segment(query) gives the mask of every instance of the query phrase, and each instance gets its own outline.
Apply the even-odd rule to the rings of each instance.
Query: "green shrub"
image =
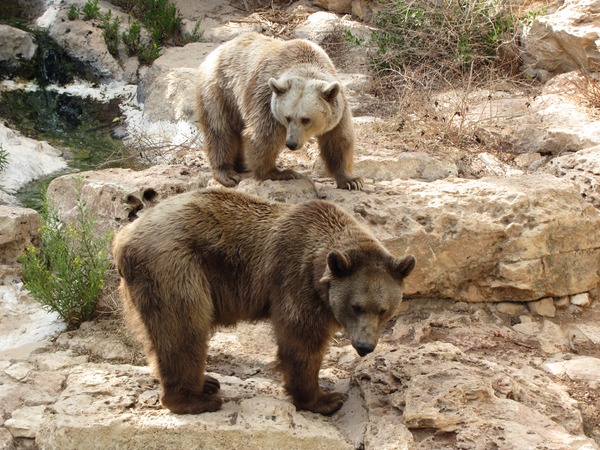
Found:
[[[70,7],[67,15],[68,19],[72,21],[78,19],[81,13],[81,9],[80,6],[72,4]]]
[[[201,27],[202,19],[199,19],[195,24],[193,29],[191,33],[184,33],[182,37],[182,40],[184,44],[190,43],[193,42],[199,42],[203,35],[203,31],[199,28]]]
[[[83,322],[92,318],[95,314],[97,299],[103,287],[106,273],[110,265],[110,261],[107,249],[112,233],[99,234],[95,228],[96,218],[90,211],[82,197],[80,184],[78,188],[76,211],[76,218],[71,222],[61,221],[57,210],[48,197],[44,201],[42,212],[42,224],[40,232],[41,247],[29,246],[19,259],[22,265],[23,279],[25,285],[33,297],[47,309],[58,313],[70,327],[77,327]]]
[[[500,56],[510,54],[504,50],[514,45],[520,23],[514,15],[510,0],[424,0],[417,2],[405,0],[387,0],[375,20],[376,30],[372,33],[370,43],[370,58],[372,71],[380,75],[395,75],[414,69],[434,83],[446,83],[464,74],[505,64],[518,65],[518,55],[511,53],[515,60],[507,61]],[[348,32],[345,40],[352,42],[353,36]]]
[[[140,63],[145,64],[149,64],[151,63],[160,56],[160,47],[156,42],[152,42],[152,43],[141,45],[139,50],[138,57]]]
[[[119,37],[120,19],[117,17],[111,21],[112,13],[110,10],[104,15],[101,27],[103,28],[103,36],[110,54],[116,57],[118,54]]]
[[[139,53],[141,44],[141,25],[138,21],[134,19],[133,21],[130,20],[129,26],[126,31],[122,33],[121,37],[123,42],[127,49],[129,55],[131,56]]]
[[[100,15],[100,9],[98,5],[98,0],[87,0],[83,7],[82,11],[83,15],[83,20],[87,20],[86,21],[98,18]]]
[[[179,36],[181,32],[181,17],[179,11],[175,5],[166,0],[137,0],[137,7],[140,20],[149,31],[153,41],[159,45],[165,42],[166,40],[175,38]]]
[[[7,167],[8,163],[8,153],[0,144],[0,171],[2,171]]]

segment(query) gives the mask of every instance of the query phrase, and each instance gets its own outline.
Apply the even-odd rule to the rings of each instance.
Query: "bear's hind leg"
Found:
[[[222,400],[214,395],[220,387],[220,383],[214,378],[204,374],[205,364],[207,351],[208,333],[188,332],[188,333],[180,331],[174,333],[180,344],[169,348],[156,348],[157,361],[163,390],[161,401],[163,406],[175,413],[184,414],[193,414],[216,411],[222,407]]]

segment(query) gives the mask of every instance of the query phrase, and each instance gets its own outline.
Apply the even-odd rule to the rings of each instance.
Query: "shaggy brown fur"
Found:
[[[279,170],[276,166],[276,159],[285,144],[290,150],[300,149],[311,136],[317,136],[322,157],[328,170],[335,178],[338,187],[346,189],[362,189],[363,179],[352,175],[354,144],[354,134],[351,114],[333,64],[325,52],[315,44],[305,40],[282,41],[250,32],[224,44],[212,52],[200,66],[196,103],[197,117],[205,139],[204,143],[215,179],[227,187],[235,186],[241,179],[240,174],[247,165],[257,179],[287,180],[301,176],[292,170]]]
[[[297,408],[325,414],[336,412],[345,400],[345,394],[324,392],[319,388],[318,373],[332,332],[341,327],[345,329],[358,353],[363,356],[375,348],[381,327],[393,314],[402,298],[402,281],[414,267],[415,257],[395,258],[352,217],[330,202],[314,201],[292,205],[271,202],[229,190],[207,190],[177,195],[163,201],[117,233],[112,251],[120,275],[126,317],[143,328],[145,351],[157,369],[163,387],[162,404],[176,413],[196,413],[219,410],[223,401],[215,395],[220,382],[204,374],[209,336],[215,326],[232,325],[239,321],[271,320],[278,345],[278,356],[285,380],[285,386]]]

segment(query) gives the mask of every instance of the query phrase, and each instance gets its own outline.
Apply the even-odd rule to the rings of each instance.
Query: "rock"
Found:
[[[318,6],[332,12],[337,13],[344,14],[348,14],[352,12],[352,6],[353,0],[314,0],[313,3]]]
[[[62,152],[43,141],[38,141],[25,137],[18,132],[10,129],[0,122],[0,146],[8,152],[8,165],[0,174],[0,189],[9,194],[13,194],[26,184],[41,177],[66,169],[67,165],[62,157]]]
[[[144,208],[150,207],[158,201],[171,195],[199,188],[206,187],[210,177],[209,173],[201,173],[197,167],[187,167],[180,165],[158,165],[143,171],[136,172],[130,169],[109,169],[102,171],[83,172],[79,174],[62,176],[53,180],[48,187],[48,192],[61,211],[64,218],[72,220],[75,216],[75,210],[79,181],[83,176],[83,184],[81,190],[82,198],[90,205],[94,205],[94,211],[98,218],[98,230],[105,232],[111,229],[115,229],[135,219]]]
[[[538,323],[531,321],[525,321],[521,320],[521,323],[513,325],[512,329],[520,333],[531,336],[536,336],[541,332],[541,327]],[[522,316],[522,319],[526,317]]]
[[[484,152],[474,155],[471,159],[468,174],[469,175],[479,178],[487,176],[504,177],[519,176],[523,174],[523,171],[515,168],[501,161],[495,156],[489,153]]]
[[[27,376],[34,368],[33,364],[26,362],[20,362],[11,365],[3,371],[12,378],[18,381],[23,381]]]
[[[554,13],[539,16],[533,22],[528,32],[523,36],[524,56],[525,66],[534,71],[548,71],[550,75],[582,69],[588,69],[600,62],[600,54],[597,41],[600,30],[600,22],[597,17],[597,2],[593,0],[567,0]]]
[[[414,179],[426,181],[432,181],[458,175],[458,169],[455,163],[448,159],[441,160],[423,153],[417,152],[405,152],[399,154],[393,159],[374,157],[363,157],[356,160],[354,165],[356,174],[365,178],[369,178],[377,181],[401,179]]]
[[[12,435],[10,433],[6,428],[2,427],[1,429],[0,427],[0,448],[1,448],[5,450],[13,450],[15,449]]]
[[[65,388],[54,407],[56,414],[45,414],[41,429],[36,436],[36,443],[42,448],[76,449],[81,448],[108,448],[119,446],[137,448],[171,448],[175,445],[192,448],[200,442],[209,448],[287,448],[310,449],[324,446],[333,449],[348,449],[353,448],[333,425],[325,419],[315,414],[302,415],[287,399],[275,398],[271,395],[256,394],[254,385],[245,395],[242,385],[235,393],[231,391],[229,380],[234,377],[219,376],[225,403],[222,410],[212,414],[190,415],[174,415],[166,410],[147,406],[139,402],[140,396],[151,387],[147,369],[131,366],[113,366],[105,364],[88,364],[71,371]],[[238,379],[239,383],[247,388],[249,383]]]
[[[137,65],[131,66],[127,64],[121,65],[119,61],[108,52],[101,28],[96,20],[84,21],[79,19],[71,21],[67,17],[68,8],[60,10],[53,15],[47,15],[41,26],[47,27],[50,37],[74,59],[79,61],[99,79],[104,82],[115,81],[121,81],[131,83],[137,80]],[[124,32],[127,21],[127,15],[120,13],[115,9],[111,8],[112,18],[120,17],[122,28],[119,32]],[[105,14],[109,10],[101,8],[101,14]],[[122,67],[128,67],[127,72]]]
[[[527,302],[527,304],[531,312],[537,315],[545,317],[555,317],[556,313],[556,310],[553,299],[549,297],[540,300]]]
[[[12,417],[5,422],[4,425],[10,432],[14,438],[35,438],[40,427],[46,406],[40,405],[41,406],[25,407],[16,410],[12,412]]]
[[[600,232],[600,213],[584,201],[572,184],[549,175],[534,175],[508,179],[488,178],[477,180],[452,179],[440,180],[431,183],[397,180],[388,187],[376,187],[367,192],[349,192],[316,182],[316,192],[351,212],[364,223],[396,254],[414,253],[418,261],[414,275],[406,280],[406,295],[451,298],[457,301],[532,301],[544,296],[560,296],[589,291],[598,284],[599,249],[595,238]],[[211,175],[197,167],[157,166],[141,172],[119,169],[84,173],[83,194],[88,204],[94,204],[103,228],[116,227],[133,219],[140,210],[169,195],[206,186]],[[76,177],[70,175],[56,178],[48,188],[67,216],[74,206]],[[258,193],[266,198],[281,199],[283,183],[261,183],[248,178],[241,187],[246,191]],[[295,191],[290,201],[315,199],[315,191],[307,186]]]
[[[595,146],[590,148],[572,153],[552,159],[545,170],[559,177],[563,177],[574,181],[578,186],[583,197],[592,204],[600,209],[600,146]]]
[[[567,351],[570,345],[569,340],[559,325],[547,319],[544,320],[541,332],[536,336],[540,344],[540,348],[547,354],[554,354]]]
[[[579,356],[571,359],[554,362],[546,362],[541,368],[554,375],[559,375],[566,374],[571,380],[589,382],[595,389],[600,387],[600,359],[586,356]]]
[[[400,346],[400,351],[385,352],[379,351],[376,357],[363,358],[354,375],[370,410],[371,405],[391,404],[394,408],[387,408],[388,420],[372,422],[386,425],[378,427],[376,438],[382,443],[393,442],[397,448],[411,448],[415,445],[413,440],[399,441],[398,427],[404,426],[419,432],[419,448],[438,448],[436,439],[449,432],[453,442],[477,442],[477,448],[532,448],[537,447],[574,449],[597,448],[593,441],[583,434],[581,415],[566,392],[541,371],[528,367],[503,367],[491,361],[469,356],[450,343],[433,342],[417,347]],[[487,430],[481,434],[482,426]]]
[[[588,293],[580,293],[582,294],[571,295],[570,300],[571,304],[578,306],[588,306],[590,303],[590,298]]]
[[[56,313],[50,313],[45,310],[27,294],[21,282],[15,285],[0,286],[0,360],[22,361],[27,359],[34,350],[48,345],[48,341],[66,328],[65,323],[58,319]]]
[[[40,217],[36,210],[26,208],[0,205],[0,264],[12,264],[23,251],[36,240],[39,233],[40,221]]]
[[[600,344],[600,326],[589,324],[578,324],[577,327],[585,336],[588,339],[594,344],[596,345]]]
[[[531,166],[544,160],[544,157],[539,153],[536,152],[532,153],[527,153],[521,154],[515,157],[514,161],[517,166],[522,169],[530,169]]]
[[[13,69],[19,67],[23,61],[28,61],[32,59],[35,54],[37,47],[31,34],[19,29],[12,27],[8,25],[0,24],[0,67],[7,69]]]
[[[495,305],[497,311],[504,314],[507,314],[514,317],[520,316],[527,312],[527,308],[524,304],[517,302],[500,302]]]
[[[570,303],[570,299],[569,296],[564,296],[558,298],[554,300],[554,302],[556,309],[564,310],[567,309]]]
[[[219,45],[212,43],[192,43],[182,47],[172,47],[167,49],[159,58],[155,60],[150,68],[141,79],[138,88],[138,102],[144,105],[144,113],[151,122],[168,121],[172,122],[185,121],[195,124],[195,94],[198,76],[198,67],[208,54]],[[165,105],[170,105],[166,109]]]

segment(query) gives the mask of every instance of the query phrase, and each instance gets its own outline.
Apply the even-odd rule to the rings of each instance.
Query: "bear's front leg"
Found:
[[[340,409],[347,398],[347,394],[338,392],[326,393],[320,388],[318,377],[323,357],[324,350],[307,353],[307,347],[295,345],[288,346],[285,342],[280,341],[278,354],[285,381],[285,388],[292,398],[294,404],[298,410],[305,410],[326,415],[331,415]]]
[[[351,190],[362,190],[364,182],[362,178],[352,175],[354,152],[354,134],[352,120],[350,112],[347,107],[340,122],[335,128],[328,132],[317,137],[320,150],[320,154],[326,166],[328,171],[335,179],[337,188]]]

